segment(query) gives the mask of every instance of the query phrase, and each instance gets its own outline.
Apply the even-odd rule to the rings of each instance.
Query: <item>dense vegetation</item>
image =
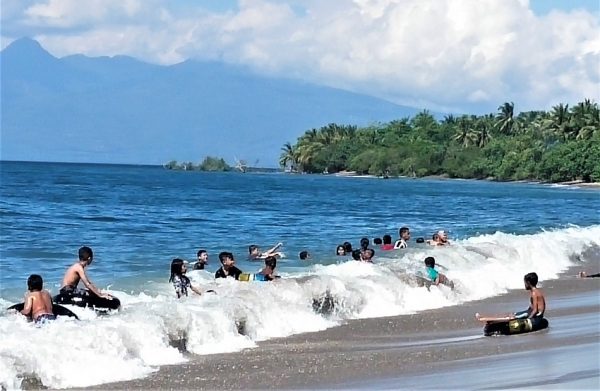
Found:
[[[550,112],[540,111],[522,112],[515,116],[513,103],[505,103],[498,108],[498,113],[480,116],[470,115],[455,116],[449,115],[438,121],[425,110],[412,118],[406,118],[362,128],[350,125],[330,124],[322,128],[309,130],[299,137],[296,144],[287,143],[283,146],[280,161],[282,167],[293,172],[332,173],[347,170],[363,174],[416,176],[439,175],[461,178],[493,178],[499,180],[519,180],[530,179],[555,182],[575,180],[600,181],[600,111],[597,103],[586,100],[571,108],[564,104],[555,105]]]
[[[174,160],[164,164],[165,168],[173,170],[200,171],[230,171],[233,169],[222,158],[207,156],[199,165],[195,165],[191,162],[185,162],[179,163]]]

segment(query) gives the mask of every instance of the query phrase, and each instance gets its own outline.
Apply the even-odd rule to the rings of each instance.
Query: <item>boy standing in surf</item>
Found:
[[[215,274],[215,278],[223,278],[232,277],[239,281],[239,275],[243,273],[240,269],[234,266],[235,260],[233,254],[229,252],[221,252],[218,257],[222,265],[222,267],[217,270]]]
[[[78,252],[78,261],[67,270],[63,279],[62,286],[60,290],[60,294],[67,297],[89,293],[104,299],[112,300],[114,297],[109,294],[101,292],[88,278],[85,272],[85,268],[92,264],[93,258],[93,252],[91,248],[83,245]],[[80,281],[82,281],[88,291],[82,291],[77,288]]]
[[[56,317],[53,313],[53,308],[51,295],[48,291],[43,289],[43,280],[41,276],[32,273],[27,280],[28,292],[25,297],[24,303],[24,307],[20,314],[27,316],[31,316],[32,320],[37,324],[45,323],[47,321],[56,319]]]
[[[393,248],[396,249],[404,249],[408,247],[408,242],[410,239],[410,231],[408,227],[401,227],[399,230],[399,238],[395,243]]]

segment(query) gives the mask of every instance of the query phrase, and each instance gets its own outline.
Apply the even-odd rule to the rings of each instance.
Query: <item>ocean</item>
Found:
[[[39,329],[15,314],[0,314],[0,386],[19,389],[22,379],[34,377],[51,388],[79,387],[144,377],[163,365],[182,363],[194,355],[236,351],[256,346],[257,341],[334,327],[348,320],[413,313],[498,295],[522,286],[522,275],[535,270],[542,281],[555,278],[568,267],[585,263],[586,249],[600,245],[600,191],[569,186],[460,180],[351,178],[319,175],[216,173],[172,171],[149,166],[0,162],[0,307],[7,307],[22,300],[29,274],[42,274],[46,289],[57,294],[65,269],[76,260],[78,247],[86,245],[94,249],[94,261],[87,273],[99,288],[118,296],[123,305],[121,312],[102,317],[87,309],[73,308],[82,320],[60,319]],[[278,262],[277,271],[283,278],[273,283],[214,281],[219,251],[233,251],[237,266],[248,273],[260,270],[262,263],[247,261],[248,245],[256,244],[265,249],[282,241],[285,257]],[[401,225],[411,228],[412,238],[408,250],[384,252],[375,247],[375,264],[365,264],[335,256],[336,245],[349,240],[356,248],[362,237],[374,238],[389,234],[396,238]],[[209,251],[208,270],[187,272],[194,285],[217,292],[177,300],[168,279],[171,259],[178,257],[194,262],[198,248]],[[456,285],[456,289],[419,287],[413,276],[423,270],[423,258],[433,255]],[[439,249],[416,243],[415,237],[429,238],[438,229],[448,230],[453,245]],[[299,251],[308,250],[312,257],[308,262],[297,259]]]

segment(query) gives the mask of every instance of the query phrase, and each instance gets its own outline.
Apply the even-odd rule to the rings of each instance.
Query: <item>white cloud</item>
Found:
[[[599,17],[583,10],[568,12],[553,11],[543,16],[534,15],[526,0],[354,0],[321,1],[317,0],[278,1],[240,0],[237,8],[222,12],[213,12],[198,5],[203,3],[129,0],[47,0],[28,5],[12,23],[13,36],[18,26],[26,25],[47,48],[56,55],[83,53],[90,55],[127,54],[153,62],[174,63],[188,58],[217,59],[249,65],[265,73],[295,77],[379,96],[401,103],[428,105],[432,108],[468,109],[479,106],[492,111],[503,101],[514,101],[519,109],[547,108],[558,101],[573,102],[588,97],[599,99],[600,28]]]

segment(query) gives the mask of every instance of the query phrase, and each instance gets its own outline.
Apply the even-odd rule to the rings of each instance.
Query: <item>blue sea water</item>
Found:
[[[399,226],[410,226],[413,237],[428,237],[439,229],[448,229],[452,238],[462,238],[499,231],[518,234],[539,232],[543,229],[563,228],[571,225],[588,226],[600,223],[600,193],[594,190],[521,183],[497,183],[476,181],[351,178],[305,175],[179,172],[165,170],[161,167],[46,163],[1,162],[0,213],[1,229],[0,278],[1,291],[22,292],[27,275],[34,272],[42,274],[50,284],[59,284],[66,267],[75,260],[77,249],[84,244],[95,250],[95,262],[89,271],[99,285],[126,286],[130,288],[149,279],[168,278],[170,260],[175,256],[194,261],[197,249],[206,248],[210,255],[208,270],[217,270],[219,251],[233,251],[240,268],[246,266],[247,245],[258,244],[263,249],[283,241],[288,266],[302,266],[296,257],[300,250],[309,250],[313,262],[332,263],[336,245],[348,240],[356,246],[361,237],[377,238],[387,233],[396,238]]]
[[[586,250],[600,245],[600,194],[598,190],[525,183],[502,183],[462,180],[350,178],[318,175],[215,173],[169,171],[160,167],[80,164],[0,162],[0,307],[20,301],[30,273],[42,274],[47,289],[56,294],[66,268],[76,260],[78,247],[90,245],[96,254],[87,274],[97,286],[121,298],[121,312],[100,318],[91,310],[76,308],[82,322],[64,320],[32,332],[32,326],[16,315],[0,315],[0,334],[5,337],[0,349],[0,387],[18,388],[23,377],[35,375],[48,387],[77,387],[145,376],[159,366],[186,361],[186,356],[169,343],[184,335],[188,353],[201,354],[230,351],[256,346],[256,341],[327,328],[349,319],[403,314],[490,297],[522,286],[522,274],[536,270],[542,280],[557,277],[560,272],[586,258]],[[275,283],[248,283],[214,279],[219,251],[232,251],[241,270],[256,272],[262,265],[247,260],[247,246],[256,243],[264,249],[282,241],[285,255],[276,268],[283,278]],[[361,237],[380,237],[387,233],[396,238],[400,226],[409,226],[413,237],[408,250],[383,252],[376,248],[375,265],[353,262],[335,256],[336,245],[349,240],[356,248]],[[194,285],[218,292],[177,300],[168,281],[171,258],[180,257],[193,261],[199,248],[209,250],[208,270],[187,272]],[[425,288],[416,283],[413,276],[421,270],[424,256],[435,256],[458,288],[453,291],[444,287]],[[436,248],[414,243],[416,237],[428,237],[439,229],[449,230],[452,247]],[[71,369],[82,358],[100,363],[94,370],[83,368],[75,374]],[[328,312],[313,305],[327,296],[335,306]],[[309,262],[298,261],[298,251],[307,250],[313,255]],[[72,347],[73,337],[81,343]]]

